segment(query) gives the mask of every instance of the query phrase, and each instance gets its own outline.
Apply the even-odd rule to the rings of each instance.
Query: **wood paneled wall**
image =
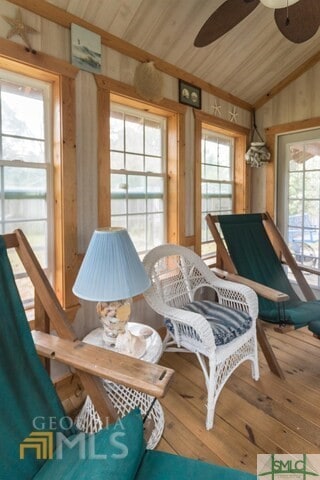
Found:
[[[256,112],[256,118],[259,131],[265,135],[265,130],[279,126],[279,132],[282,125],[292,124],[292,129],[301,128],[305,128],[304,123],[305,120],[320,117],[320,91],[319,87],[320,77],[320,63],[318,63],[274,97]],[[267,188],[271,188],[269,183],[268,187],[267,169],[271,167],[263,167],[256,169],[252,168],[252,210],[256,212],[263,211],[267,208],[266,200]],[[274,150],[275,145],[270,145],[270,149]]]

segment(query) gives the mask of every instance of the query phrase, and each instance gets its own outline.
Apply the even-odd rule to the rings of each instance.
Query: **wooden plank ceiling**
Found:
[[[247,102],[253,104],[308,59],[319,51],[320,29],[314,37],[302,44],[294,44],[283,37],[276,27],[273,16],[274,11],[261,4],[244,20],[229,32],[212,44],[200,49],[193,46],[194,38],[204,22],[224,0],[51,0],[47,0],[52,4],[65,10],[168,62],[177,66],[211,84],[229,92]]]

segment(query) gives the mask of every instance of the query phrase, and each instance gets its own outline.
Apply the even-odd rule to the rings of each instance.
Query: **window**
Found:
[[[250,129],[196,110],[194,111],[195,119],[195,173],[195,250],[199,255],[211,257],[210,264],[216,261],[216,246],[208,229],[204,218],[208,212],[215,214],[224,213],[245,213],[250,211],[250,170],[244,160]]]
[[[144,101],[137,94],[134,87],[104,76],[97,75],[95,79],[98,87],[98,196],[98,225],[102,227],[113,225],[127,226],[137,248],[140,253],[164,242],[186,244],[185,228],[185,167],[184,156],[185,114],[187,107],[174,101],[166,99],[160,104]],[[138,132],[136,145],[132,145],[132,132]],[[135,220],[140,222],[141,230],[137,230]],[[123,176],[113,183],[114,175]],[[137,184],[130,183],[136,177]],[[120,159],[118,165],[116,158]]]
[[[277,217],[279,227],[298,263],[302,264],[308,267],[319,267],[320,211],[320,129],[288,134],[279,136],[279,157],[278,168]],[[308,282],[315,286],[319,286],[319,277],[308,274]]]
[[[124,226],[128,231],[140,255],[166,241],[166,140],[166,118],[136,109],[112,103],[110,117],[110,167],[111,199],[111,226]]]
[[[211,254],[215,251],[215,246],[208,228],[205,218],[208,213],[215,214],[225,214],[232,213],[233,205],[233,174],[234,138],[217,134],[209,130],[202,129],[201,176],[201,217],[202,221],[201,236],[201,255],[204,256]]]
[[[0,233],[12,232],[16,228],[22,229],[28,238],[42,266],[50,276],[52,272],[53,262],[50,245],[50,241],[52,237],[51,208],[51,150],[50,145],[51,89],[48,83],[0,69]],[[33,289],[30,282],[25,273],[16,253],[10,250],[18,285],[26,308],[33,305]]]

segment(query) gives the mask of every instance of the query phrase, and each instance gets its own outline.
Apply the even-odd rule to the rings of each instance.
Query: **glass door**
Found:
[[[298,263],[311,267],[319,267],[320,197],[320,128],[306,131],[280,135],[278,139],[277,199],[277,223]],[[319,281],[316,277],[310,276],[309,282],[316,287]]]

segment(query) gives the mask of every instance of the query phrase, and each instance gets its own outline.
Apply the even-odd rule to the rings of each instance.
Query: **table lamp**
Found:
[[[107,346],[118,346],[119,351],[138,356],[143,353],[145,346],[144,339],[136,337],[127,331],[127,323],[130,317],[132,297],[144,292],[150,285],[150,281],[126,228],[108,227],[95,230],[91,239],[73,288],[74,294],[81,299],[98,302],[97,307],[97,312],[103,327],[103,339]]]

